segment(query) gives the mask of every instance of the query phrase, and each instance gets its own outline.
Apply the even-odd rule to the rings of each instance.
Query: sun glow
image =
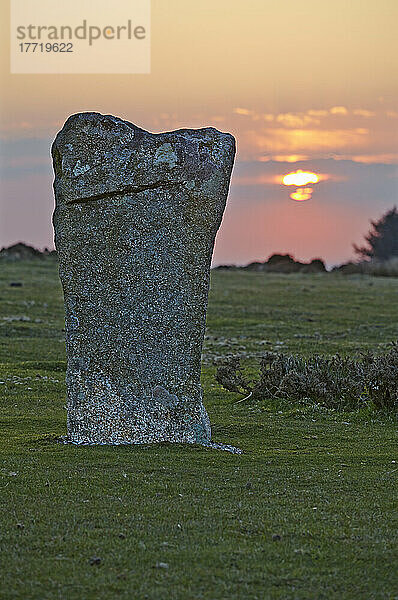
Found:
[[[316,173],[299,170],[295,171],[297,172],[292,172],[285,175],[282,180],[282,184],[287,185],[304,186],[310,183],[313,184],[319,182],[319,178]]]

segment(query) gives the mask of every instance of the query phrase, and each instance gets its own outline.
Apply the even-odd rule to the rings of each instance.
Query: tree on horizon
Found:
[[[368,233],[364,236],[368,245],[360,246],[353,244],[354,252],[363,260],[372,260],[385,261],[394,257],[398,257],[398,211],[396,206],[385,213],[379,220],[371,221],[371,228]]]

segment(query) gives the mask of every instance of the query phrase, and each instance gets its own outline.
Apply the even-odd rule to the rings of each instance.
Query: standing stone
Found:
[[[235,151],[234,137],[212,128],[186,129],[158,134],[150,133],[116,117],[94,113],[82,113],[71,116],[56,137],[52,149],[56,206],[53,218],[65,304],[67,357],[67,418],[68,438],[71,442],[120,444],[165,441],[199,443],[208,443],[211,436],[210,421],[203,405],[200,381],[201,355],[205,326],[211,260],[215,237],[225,208]]]

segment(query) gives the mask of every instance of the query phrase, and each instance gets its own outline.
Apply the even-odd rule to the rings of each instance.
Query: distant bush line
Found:
[[[331,271],[327,271],[324,261],[322,259],[316,258],[307,263],[297,261],[289,254],[273,254],[267,261],[261,262],[252,262],[245,266],[227,265],[220,265],[214,268],[217,270],[234,270],[241,271],[287,273],[340,273],[344,275],[360,274],[369,275],[391,277],[398,277],[398,256],[384,261],[375,261],[350,262],[334,267]]]
[[[317,355],[307,358],[279,353],[267,352],[260,360],[257,375],[254,379],[248,379],[238,357],[227,357],[218,363],[216,379],[227,391],[248,395],[246,399],[253,401],[277,399],[340,410],[354,410],[366,407],[376,410],[396,411],[398,407],[398,343],[392,343],[390,350],[383,355],[376,355],[370,351],[364,352],[353,358],[343,357],[336,355],[330,358]]]
[[[313,259],[310,263],[304,263],[297,261],[289,254],[272,254],[267,261],[261,262],[253,262],[241,267],[233,265],[221,265],[215,268],[218,270],[226,269],[233,270],[253,271],[262,272],[270,272],[293,273],[298,272],[313,273],[326,272],[326,267],[324,261],[318,258]]]
[[[21,242],[20,242],[7,247],[3,247],[0,251],[0,259],[11,261],[22,260],[41,259],[50,257],[51,258],[56,258],[58,253],[54,250],[49,250],[46,248],[42,251],[39,250],[33,247]]]
[[[344,275],[360,274],[369,275],[391,277],[398,277],[398,256],[384,261],[376,261],[376,260],[357,262],[350,262],[334,267],[331,271],[327,271],[324,261],[319,258],[315,258],[308,263],[297,261],[289,254],[273,254],[265,262],[252,262],[245,266],[227,265],[220,265],[214,268],[216,270],[226,270],[285,273],[340,273]],[[14,261],[21,260],[43,259],[48,258],[57,259],[57,254],[56,250],[49,250],[46,248],[42,251],[24,243],[20,242],[8,247],[3,247],[0,251],[0,260]]]

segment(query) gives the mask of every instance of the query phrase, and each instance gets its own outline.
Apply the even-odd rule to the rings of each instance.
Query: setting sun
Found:
[[[312,172],[305,172],[301,170],[297,170],[296,172],[292,172],[287,174],[283,177],[282,182],[285,185],[305,186],[310,183],[319,183],[319,178],[317,174]]]
[[[292,185],[297,187],[296,191],[291,193],[289,197],[293,200],[300,202],[311,199],[313,190],[311,187],[303,187],[309,184],[316,184],[323,178],[322,176],[310,171],[303,171],[299,169],[295,172],[291,172],[283,176],[282,183],[287,186]]]

